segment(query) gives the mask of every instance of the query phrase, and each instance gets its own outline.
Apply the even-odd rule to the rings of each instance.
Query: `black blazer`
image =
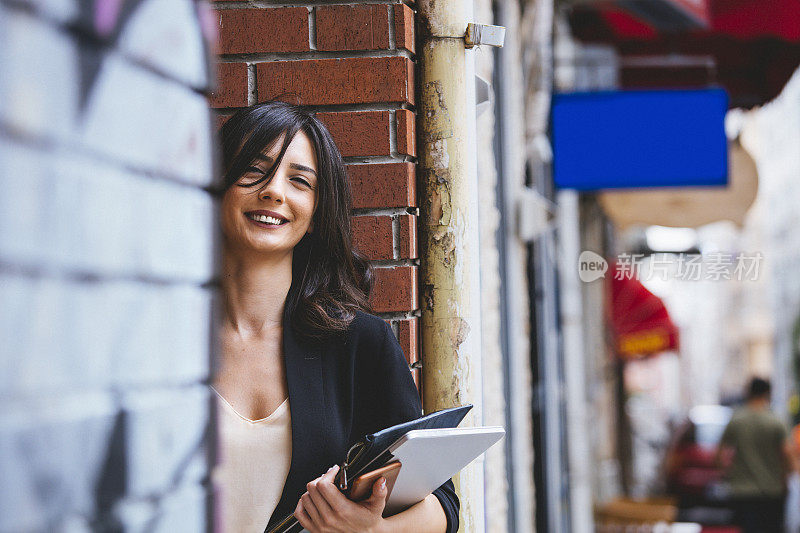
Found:
[[[388,324],[380,318],[366,313],[358,312],[347,332],[323,343],[307,341],[294,333],[287,316],[284,317],[283,341],[292,429],[292,454],[290,468],[280,500],[271,517],[269,527],[293,512],[309,481],[319,477],[335,464],[341,464],[348,449],[365,435],[421,416],[421,403],[404,355]],[[447,519],[447,533],[457,532],[459,503],[452,481],[448,481],[432,493],[439,499]]]

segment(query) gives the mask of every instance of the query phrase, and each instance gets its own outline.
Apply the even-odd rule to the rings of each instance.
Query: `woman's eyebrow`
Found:
[[[302,164],[296,163],[290,163],[289,167],[297,170],[304,171],[308,172],[312,174],[316,177],[318,177],[317,173],[314,169]],[[260,162],[262,161],[268,164],[274,164],[274,159],[269,156],[263,154],[259,154],[255,159],[256,162]]]
[[[317,177],[317,172],[313,169],[307,166],[300,164],[295,163],[291,163],[290,168],[311,173],[316,177]]]

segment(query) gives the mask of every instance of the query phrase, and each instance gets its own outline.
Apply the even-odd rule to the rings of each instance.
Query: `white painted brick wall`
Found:
[[[216,225],[212,198],[204,191],[167,180],[135,173],[106,162],[99,162],[88,157],[71,155],[61,148],[49,151],[45,159],[37,148],[10,141],[0,145],[0,162],[8,177],[0,183],[0,253],[7,261],[54,270],[58,269],[84,271],[111,276],[137,276],[179,281],[205,282],[212,276],[214,260],[210,237]]]
[[[2,68],[0,79],[0,122],[4,122],[10,127],[34,136],[50,138],[65,138],[73,134],[78,110],[79,71],[78,66],[78,47],[68,34],[42,22],[22,11],[6,8],[0,3],[0,64]]]
[[[214,275],[215,203],[203,187],[213,182],[212,125],[203,92],[209,87],[207,50],[193,0],[144,0],[124,4],[133,10],[114,12],[115,3],[68,0],[28,0],[0,4],[0,340],[0,532],[157,531],[203,531],[207,526],[210,401],[205,383],[210,371],[211,290],[206,287]]]
[[[167,492],[174,486],[200,481],[205,473],[205,464],[199,446],[203,441],[205,427],[209,414],[210,400],[207,387],[196,387],[138,391],[126,394],[123,401],[126,412],[126,452],[128,469],[127,492],[131,497],[156,495]]]
[[[81,142],[93,149],[133,166],[173,176],[190,184],[208,185],[211,177],[212,134],[206,99],[188,88],[156,76],[146,70],[132,65],[116,54],[106,59],[88,103],[88,110],[83,119]]]
[[[99,392],[53,396],[43,392],[38,398],[21,401],[4,401],[0,421],[0,470],[3,480],[0,502],[0,532],[34,531],[53,531],[65,508],[77,513],[92,514],[95,482],[103,466],[109,434],[113,426],[115,410],[110,394]]]
[[[205,57],[196,53],[197,49],[203,46],[201,30],[194,22],[196,17],[195,4],[192,0],[154,0],[146,3],[138,9],[120,39],[119,50],[125,55],[139,60],[175,77],[192,87],[204,87],[207,81],[207,71],[209,64]],[[167,54],[160,51],[169,50]]]
[[[3,392],[24,395],[36,394],[41,389],[60,390],[150,384],[185,384],[205,379],[208,375],[211,299],[207,291],[192,285],[152,286],[135,282],[80,282],[0,274],[0,301],[5,302],[0,311],[0,337],[9,341],[0,344],[0,361],[11,371],[0,374]]]

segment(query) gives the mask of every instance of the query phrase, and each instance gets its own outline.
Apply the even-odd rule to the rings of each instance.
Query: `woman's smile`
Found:
[[[273,229],[286,224],[290,221],[278,213],[270,211],[262,210],[256,210],[254,211],[249,211],[245,213],[246,217],[260,227],[264,227],[269,229]]]

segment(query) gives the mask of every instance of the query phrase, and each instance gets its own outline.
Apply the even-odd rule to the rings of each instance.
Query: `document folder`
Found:
[[[421,500],[502,437],[504,433],[502,428],[456,428],[473,406],[468,405],[435,412],[417,419],[388,428],[367,436],[350,448],[335,480],[335,484],[343,493],[348,494],[353,480],[361,475],[381,467],[394,460],[400,460],[403,465],[388,503],[398,510]],[[297,533],[303,530],[293,515],[288,515],[265,533]],[[464,447],[465,455],[453,449],[453,446]],[[429,473],[421,474],[423,464],[428,464]],[[437,469],[432,465],[441,465],[448,468]],[[429,457],[424,458],[422,454],[435,454]],[[406,458],[395,457],[395,452]],[[471,452],[475,452],[467,459]]]

